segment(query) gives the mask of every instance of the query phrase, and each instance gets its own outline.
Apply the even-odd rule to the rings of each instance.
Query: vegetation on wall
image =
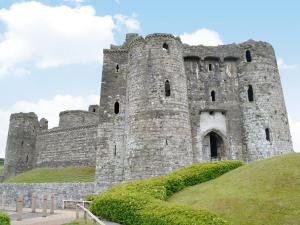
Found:
[[[89,197],[93,202],[90,209],[94,214],[105,219],[120,223],[124,225],[140,225],[144,224],[151,225],[180,225],[203,224],[208,225],[212,224],[219,225],[228,223],[218,216],[206,210],[193,208],[188,206],[182,206],[167,202],[168,197],[186,187],[201,183],[215,178],[244,164],[240,161],[220,161],[222,162],[202,163],[194,164],[174,172],[167,176],[136,181],[118,185],[101,194]]]

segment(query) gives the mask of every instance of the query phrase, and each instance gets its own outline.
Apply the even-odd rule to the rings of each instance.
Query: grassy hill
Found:
[[[280,225],[291,225],[300,224],[300,154],[294,153],[254,162],[229,172],[214,180],[187,188],[178,193],[174,194],[168,201],[172,202],[208,209],[212,212],[216,213],[230,222],[235,225]]]
[[[0,176],[3,172],[4,166],[4,159],[1,158],[0,161]]]
[[[28,171],[23,173],[19,175],[8,179],[3,182],[6,183],[42,183],[46,182],[51,183],[58,182],[56,183],[73,182],[92,182],[94,181],[95,171],[95,167],[69,167],[65,168],[39,168]]]

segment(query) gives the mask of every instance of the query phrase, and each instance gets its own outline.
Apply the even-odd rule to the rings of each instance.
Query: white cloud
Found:
[[[293,143],[294,149],[294,151],[299,152],[300,152],[300,121],[295,121],[290,118],[289,119],[290,125],[290,129]]]
[[[99,104],[99,95],[92,95],[84,97],[80,96],[61,95],[57,95],[52,99],[41,99],[36,102],[26,101],[19,101],[7,109],[0,109],[0,157],[4,157],[8,129],[9,123],[9,117],[11,113],[22,112],[34,112],[38,115],[39,119],[44,118],[48,119],[49,123],[49,128],[53,127],[58,126],[59,118],[59,112],[66,110],[75,109],[80,109],[87,110],[89,105],[94,104]]]
[[[123,25],[130,31],[136,31],[140,29],[140,24],[138,20],[136,19],[137,15],[135,14],[134,13],[131,17],[119,14],[118,14],[114,16],[114,18],[116,21],[118,26]]]
[[[279,57],[277,60],[277,62],[279,69],[284,70],[291,69],[295,69],[297,66],[293,64],[287,64],[284,60],[283,58]]]
[[[32,63],[39,68],[46,68],[69,64],[82,63],[86,63],[98,61],[102,62],[102,49],[114,42],[114,35],[115,23],[112,16],[96,16],[95,9],[91,6],[78,6],[74,8],[63,5],[54,7],[45,5],[38,2],[33,1],[13,4],[9,9],[0,9],[0,21],[5,25],[6,31],[1,35],[0,46],[0,75],[8,74],[22,71],[28,73],[28,69],[22,68],[22,64]]]
[[[182,42],[191,45],[198,45],[213,46],[222,45],[223,43],[223,41],[220,35],[220,34],[215,31],[204,28],[202,29],[196,30],[195,32],[189,33],[185,33],[179,36],[181,37]]]

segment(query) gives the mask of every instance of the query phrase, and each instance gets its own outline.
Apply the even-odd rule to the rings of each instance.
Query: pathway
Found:
[[[16,212],[12,210],[5,211],[10,215],[11,219],[11,225],[61,225],[61,224],[70,222],[76,219],[76,215],[75,210],[67,210],[69,209],[61,210],[55,210],[55,214],[48,214],[47,217],[42,217],[42,213],[41,210],[37,210],[37,212],[35,213],[31,213],[31,209],[29,208],[24,208],[23,211],[23,220],[21,221],[16,221]],[[120,224],[109,222],[105,222],[106,225],[118,225]],[[80,219],[84,216],[80,215]]]

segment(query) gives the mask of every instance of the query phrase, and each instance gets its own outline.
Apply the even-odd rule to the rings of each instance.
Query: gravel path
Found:
[[[17,213],[12,210],[6,212],[10,215],[11,219],[11,225],[60,225],[64,223],[70,222],[76,219],[76,215],[75,210],[55,210],[55,213],[51,215],[49,214],[45,217],[40,216],[42,215],[41,210],[38,210],[37,213],[31,213],[31,209],[29,209],[25,208],[23,212],[23,220],[21,221],[16,221],[16,214]],[[103,221],[107,225],[118,225],[120,224],[109,222]],[[83,216],[81,212],[80,217],[81,219]]]

